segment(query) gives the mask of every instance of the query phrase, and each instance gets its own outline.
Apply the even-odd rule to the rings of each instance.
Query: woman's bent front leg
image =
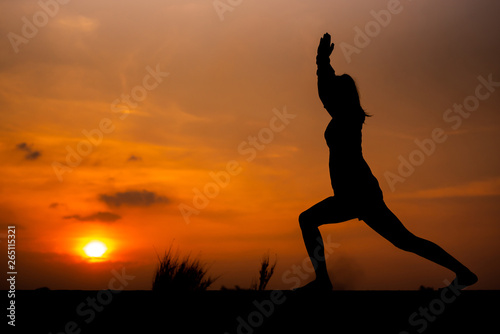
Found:
[[[299,217],[299,223],[301,228],[302,234],[306,249],[315,271],[317,281],[328,283],[326,282],[330,282],[327,271],[325,255],[324,254],[324,245],[321,234],[318,227],[315,223],[308,220],[301,214]]]
[[[348,213],[345,206],[339,205],[339,201],[334,197],[329,197],[300,214],[299,218],[299,222],[306,249],[316,274],[316,279],[305,287],[312,288],[331,289],[332,285],[328,275],[323,240],[318,226],[325,224],[342,222],[356,217],[352,214]]]

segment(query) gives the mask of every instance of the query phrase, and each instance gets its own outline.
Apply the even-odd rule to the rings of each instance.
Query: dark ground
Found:
[[[337,291],[320,295],[306,295],[290,291],[211,291],[179,297],[173,296],[159,296],[150,291],[52,291],[45,288],[33,291],[16,291],[16,333],[214,333],[224,334],[277,333],[437,333],[492,333],[498,331],[498,326],[500,291],[464,291],[455,293],[451,290],[441,291]],[[3,314],[4,328],[8,319]],[[3,296],[7,296],[7,291],[2,291]],[[7,315],[6,307],[2,308]]]

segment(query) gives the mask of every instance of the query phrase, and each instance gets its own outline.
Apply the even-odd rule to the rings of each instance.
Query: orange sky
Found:
[[[106,289],[114,269],[134,276],[127,289],[149,289],[157,257],[173,243],[181,252],[199,256],[210,265],[210,274],[220,277],[213,287],[241,285],[246,288],[257,275],[260,257],[267,251],[279,260],[270,288],[289,288],[308,280],[306,255],[297,221],[299,213],[331,194],[327,161],[329,152],[322,136],[329,119],[316,93],[315,56],[318,39],[328,30],[337,46],[331,59],[338,73],[349,73],[356,79],[363,107],[372,115],[363,131],[363,152],[384,192],[387,203],[413,233],[437,242],[480,276],[476,289],[499,289],[500,274],[499,217],[500,161],[498,157],[500,88],[483,81],[500,82],[498,2],[451,1],[306,1],[244,1],[233,7],[213,7],[228,1],[74,1],[49,8],[50,16],[34,1],[2,1],[0,7],[2,14],[0,60],[0,238],[4,252],[7,225],[17,225],[18,290],[46,286],[52,289]],[[415,289],[422,285],[438,287],[453,277],[447,270],[393,247],[358,220],[320,229],[334,245],[329,262],[334,282],[349,289]],[[94,238],[106,242],[109,249],[104,261],[89,263],[82,252],[83,245]],[[388,183],[386,175],[397,175],[401,159],[412,160],[419,165],[402,182]],[[431,154],[419,153],[415,139],[428,144],[434,130],[442,133]],[[227,185],[215,187],[210,174],[228,170],[228,162],[233,173]],[[215,191],[207,203],[192,204],[196,189]],[[178,206],[197,209],[186,222]],[[454,104],[465,104],[471,111],[453,112]],[[297,267],[307,271],[302,278],[291,272]],[[368,38],[358,35],[368,28]]]

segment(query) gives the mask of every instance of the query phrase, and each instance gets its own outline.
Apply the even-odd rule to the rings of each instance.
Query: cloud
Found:
[[[34,151],[32,152],[27,154],[25,157],[27,160],[34,160],[38,158],[41,154],[39,151]]]
[[[25,159],[28,160],[34,160],[38,158],[41,154],[41,152],[39,151],[32,150],[31,146],[30,146],[24,142],[17,144],[16,147],[19,150],[26,152]]]
[[[62,218],[67,219],[75,219],[79,221],[85,222],[90,221],[97,221],[109,223],[113,222],[121,218],[121,216],[110,212],[97,212],[97,213],[86,216],[82,216],[77,214],[75,215],[65,216]]]
[[[53,202],[49,204],[48,208],[53,209],[68,209],[67,205],[64,203],[57,202]]]
[[[455,186],[430,189],[423,190],[405,194],[402,194],[397,197],[408,198],[442,198],[465,197],[494,196],[500,195],[500,178],[483,181],[475,181]]]
[[[98,28],[99,24],[98,20],[87,17],[80,15],[76,16],[69,16],[65,18],[60,18],[57,22],[62,29],[69,30],[73,32],[78,32],[76,31],[85,32],[93,32]]]
[[[160,196],[153,192],[145,190],[140,191],[132,190],[133,191],[119,192],[115,193],[117,194],[111,195],[103,194],[99,195],[99,200],[105,202],[108,206],[113,207],[118,207],[122,205],[127,206],[149,206],[153,204],[160,203],[168,203],[169,199],[163,196]]]
[[[142,158],[138,156],[132,155],[126,160],[129,161],[142,161]]]

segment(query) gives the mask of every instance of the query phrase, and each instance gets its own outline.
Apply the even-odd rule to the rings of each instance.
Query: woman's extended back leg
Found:
[[[406,229],[406,228],[401,222],[384,203],[378,207],[373,209],[365,216],[364,220],[366,224],[397,247],[403,250],[415,253],[420,256],[451,270],[456,273],[457,277],[462,279],[461,285],[469,285],[473,284],[477,281],[477,277],[466,267],[456,259],[435,243],[416,236]]]

